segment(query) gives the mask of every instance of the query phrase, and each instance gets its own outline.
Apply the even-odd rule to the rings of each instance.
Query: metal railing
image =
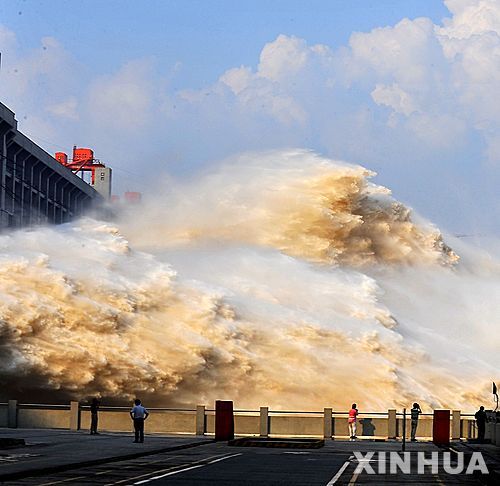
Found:
[[[17,405],[18,409],[27,409],[50,410],[70,410],[70,405],[62,404],[47,404],[25,403],[18,403]]]

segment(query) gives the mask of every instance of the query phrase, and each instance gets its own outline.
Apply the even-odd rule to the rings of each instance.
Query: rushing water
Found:
[[[325,159],[311,152],[297,150],[239,156],[191,183],[170,184],[164,194],[108,223],[86,218],[71,224],[17,232],[0,237],[0,372],[3,398],[78,399],[97,394],[120,401],[138,394],[150,403],[178,405],[209,404],[215,399],[233,399],[237,407],[269,406],[279,408],[314,409],[325,406],[344,409],[355,400],[363,410],[407,405],[415,401],[428,406],[456,407],[469,410],[490,401],[489,384],[498,377],[500,266],[497,258],[454,239],[451,250],[435,227],[424,221],[415,222],[410,210],[390,196],[388,189],[370,183],[370,170]]]

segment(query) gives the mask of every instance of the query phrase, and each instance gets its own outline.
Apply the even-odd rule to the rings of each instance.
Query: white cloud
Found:
[[[443,167],[442,174],[449,174],[456,184],[462,177],[471,185],[488,171],[492,184],[500,178],[500,158],[498,149],[500,137],[500,106],[496,100],[500,87],[500,1],[452,0],[446,2],[454,16],[437,26],[429,18],[404,19],[393,26],[377,28],[369,32],[352,34],[348,46],[334,50],[324,45],[309,45],[305,39],[282,35],[263,47],[257,67],[243,66],[227,70],[214,85],[200,90],[200,96],[191,95],[190,111],[202,127],[204,118],[211,119],[213,109],[223,113],[236,141],[233,147],[255,148],[245,138],[249,133],[265,147],[274,133],[277,143],[317,147],[331,155],[385,168],[386,173],[401,174],[408,178],[407,186],[414,184],[416,175]],[[491,201],[491,207],[499,210],[498,201]],[[449,206],[464,204],[457,200]],[[177,120],[183,119],[180,109]],[[456,190],[457,198],[463,192]],[[247,132],[238,131],[243,126]]]
[[[368,33],[354,33],[349,42],[350,50],[347,56],[349,67],[349,82],[355,82],[362,80],[373,80],[379,83],[390,84],[395,82],[405,91],[418,93],[420,98],[424,98],[435,89],[435,83],[441,79],[435,79],[436,71],[446,67],[440,44],[434,32],[434,27],[431,21],[425,18],[420,18],[413,20],[404,19],[393,27],[378,28]]]
[[[464,135],[466,128],[465,124],[461,119],[445,113],[432,115],[427,114],[417,114],[409,119],[408,126],[415,136],[432,148],[440,148],[445,149],[457,143]]]
[[[444,20],[444,27],[441,32],[450,37],[460,39],[467,39],[474,35],[483,34],[489,32],[500,32],[500,10],[498,0],[445,0],[445,4],[452,14],[452,18]]]
[[[76,62],[58,41],[52,37],[45,37],[41,39],[40,46],[23,56],[16,55],[12,56],[10,50],[6,49],[3,60],[5,64],[4,79],[7,95],[15,97],[17,101],[22,101],[26,96],[30,99],[35,98],[40,101],[40,95],[45,99],[57,99],[59,93],[64,92],[75,79],[74,70]]]
[[[76,108],[78,95],[81,95],[81,80],[78,75],[86,71],[63,46],[58,40],[52,37],[43,37],[36,48],[28,51],[21,51],[15,34],[4,27],[0,26],[0,49],[2,53],[2,70],[0,78],[2,89],[2,101],[14,110],[20,122],[20,128],[28,134],[38,138],[52,140],[59,135],[68,120],[77,120]]]
[[[252,80],[253,76],[251,69],[247,67],[242,66],[240,67],[231,69],[225,72],[220,78],[220,82],[221,82],[229,87],[235,95],[239,95],[242,91],[248,87]]]
[[[165,153],[183,154],[174,158],[190,167],[242,150],[278,147],[288,145],[316,148],[330,155],[372,166],[398,181],[406,176],[409,193],[416,176],[443,165],[443,173],[451,173],[451,168],[469,181],[471,173],[479,179],[485,169],[492,184],[500,178],[500,107],[497,100],[500,89],[500,2],[492,0],[446,0],[452,16],[436,26],[429,18],[403,19],[395,25],[352,34],[348,44],[335,49],[325,45],[314,45],[294,36],[281,35],[263,46],[257,66],[236,66],[225,71],[213,83],[198,89],[170,89],[170,77],[175,77],[176,66],[167,79],[159,73],[158,64],[150,59],[130,61],[114,72],[93,74],[89,68],[80,66],[57,40],[48,38],[34,51],[20,54],[13,33],[0,27],[0,48],[6,53],[1,83],[13,109],[19,114],[27,113],[35,128],[73,142],[76,134],[124,160],[147,160],[159,166]],[[76,79],[66,73],[85,72]]]
[[[391,107],[396,112],[408,116],[417,110],[416,104],[410,95],[403,90],[394,82],[390,87],[382,84],[377,84],[375,88],[371,93],[373,99],[377,104]]]
[[[49,37],[41,39],[40,45],[32,49],[19,49],[15,34],[2,26],[0,32],[0,49],[2,53],[1,101],[9,106],[16,114],[20,129],[51,153],[61,150],[70,151],[73,144],[92,147],[98,157],[117,168],[134,170],[137,161],[152,160],[151,144],[144,132],[154,133],[154,127],[164,115],[162,108],[165,101],[163,96],[159,95],[159,86],[166,81],[155,73],[154,62],[150,59],[130,61],[114,72],[94,74],[92,66],[83,66],[64,47],[59,40]],[[124,171],[115,176],[118,191],[136,187],[138,183],[120,183],[120,178],[126,180],[134,176]]]
[[[17,40],[15,34],[4,26],[0,24],[0,42],[1,52],[12,51],[17,48]]]
[[[47,111],[55,116],[71,120],[79,120],[78,107],[78,101],[75,97],[71,97],[61,102],[51,105],[47,106]]]
[[[258,75],[270,80],[276,81],[280,81],[300,72],[307,64],[310,50],[305,40],[294,37],[290,37],[283,35],[279,35],[275,41],[266,44],[262,50],[260,57],[260,62],[258,68]]]
[[[153,66],[150,60],[129,61],[116,73],[99,77],[93,81],[89,89],[88,102],[88,110],[94,114],[96,123],[103,127],[128,131],[135,130],[151,121],[151,111],[153,104],[154,86],[152,81],[153,75]]]

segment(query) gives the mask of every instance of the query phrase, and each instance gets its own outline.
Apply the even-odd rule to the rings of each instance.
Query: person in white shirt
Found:
[[[134,403],[134,407],[131,409],[130,414],[134,424],[135,438],[134,443],[144,443],[144,422],[147,418],[149,416],[149,412],[142,405],[140,399],[135,399]]]

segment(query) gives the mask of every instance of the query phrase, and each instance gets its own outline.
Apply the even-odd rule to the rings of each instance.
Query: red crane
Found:
[[[94,158],[93,150],[88,148],[78,148],[74,145],[73,150],[73,159],[68,159],[67,153],[61,152],[55,152],[55,159],[60,163],[71,170],[75,173],[82,172],[82,177],[84,172],[91,172],[91,182],[93,186],[95,182],[95,170],[99,168],[103,168],[106,166],[98,160]]]

